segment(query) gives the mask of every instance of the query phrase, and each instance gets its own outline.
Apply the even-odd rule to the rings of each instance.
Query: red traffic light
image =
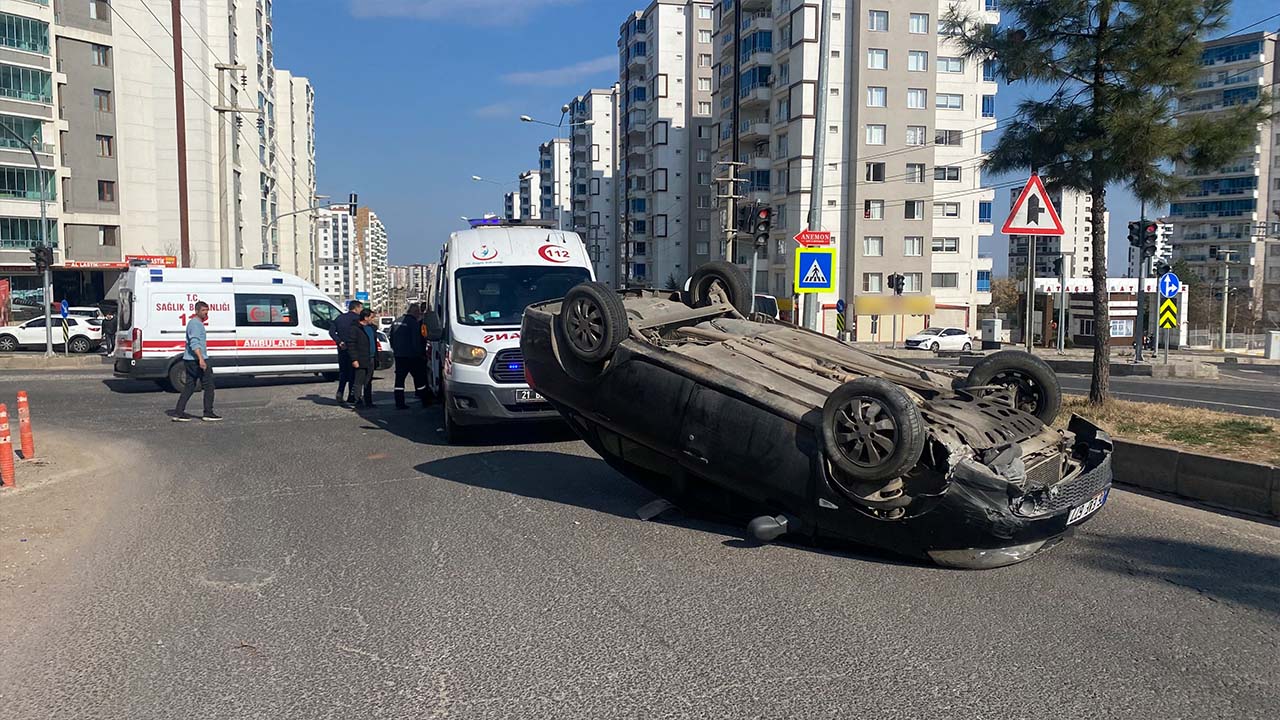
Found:
[[[1154,234],[1158,231],[1158,227],[1155,223],[1151,223],[1144,227],[1144,232],[1150,234]]]

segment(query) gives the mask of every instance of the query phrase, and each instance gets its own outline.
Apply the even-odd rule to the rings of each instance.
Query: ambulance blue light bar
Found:
[[[469,220],[469,225],[473,228],[489,226],[500,226],[503,219],[495,217],[493,218],[474,218]]]
[[[554,221],[539,219],[511,219],[499,217],[488,217],[484,218],[475,218],[468,220],[469,226],[473,228],[500,227],[527,227],[547,229],[556,229],[557,225]]]

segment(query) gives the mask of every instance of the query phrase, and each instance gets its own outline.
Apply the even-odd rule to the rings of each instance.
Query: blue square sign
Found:
[[[834,269],[836,248],[797,248],[795,258],[795,275],[794,282],[797,293],[834,292]]]

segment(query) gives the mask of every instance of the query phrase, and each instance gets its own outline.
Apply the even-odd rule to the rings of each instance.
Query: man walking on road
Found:
[[[354,372],[348,346],[355,338],[359,326],[363,303],[357,300],[353,300],[348,303],[348,311],[338,316],[335,320],[329,332],[337,347],[339,374],[338,386],[335,398],[339,403],[344,403],[344,391],[346,391],[345,402],[350,405],[355,402]]]
[[[409,409],[405,399],[405,384],[408,374],[413,376],[415,394],[424,408],[429,407],[429,390],[426,382],[427,378],[426,345],[422,322],[422,305],[416,303],[409,305],[405,314],[395,324],[390,338],[395,358],[395,378],[394,395],[396,409]]]
[[[208,362],[207,339],[205,323],[209,314],[209,305],[203,301],[197,301],[193,315],[186,326],[186,341],[183,359],[185,370],[185,383],[181,391],[173,419],[176,422],[190,422],[193,418],[186,413],[186,406],[198,383],[203,389],[203,413],[202,420],[211,422],[223,420],[213,410],[215,390],[213,371]]]

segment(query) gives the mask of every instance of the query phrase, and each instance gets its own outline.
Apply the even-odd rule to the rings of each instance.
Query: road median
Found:
[[[1116,482],[1192,500],[1235,511],[1280,519],[1280,468],[1268,464],[1245,461],[1117,438],[1113,462]]]
[[[98,354],[70,355],[59,355],[52,357],[47,357],[42,354],[30,353],[8,353],[0,355],[0,371],[7,370],[59,370],[82,369],[111,368],[111,363],[109,359]]]

